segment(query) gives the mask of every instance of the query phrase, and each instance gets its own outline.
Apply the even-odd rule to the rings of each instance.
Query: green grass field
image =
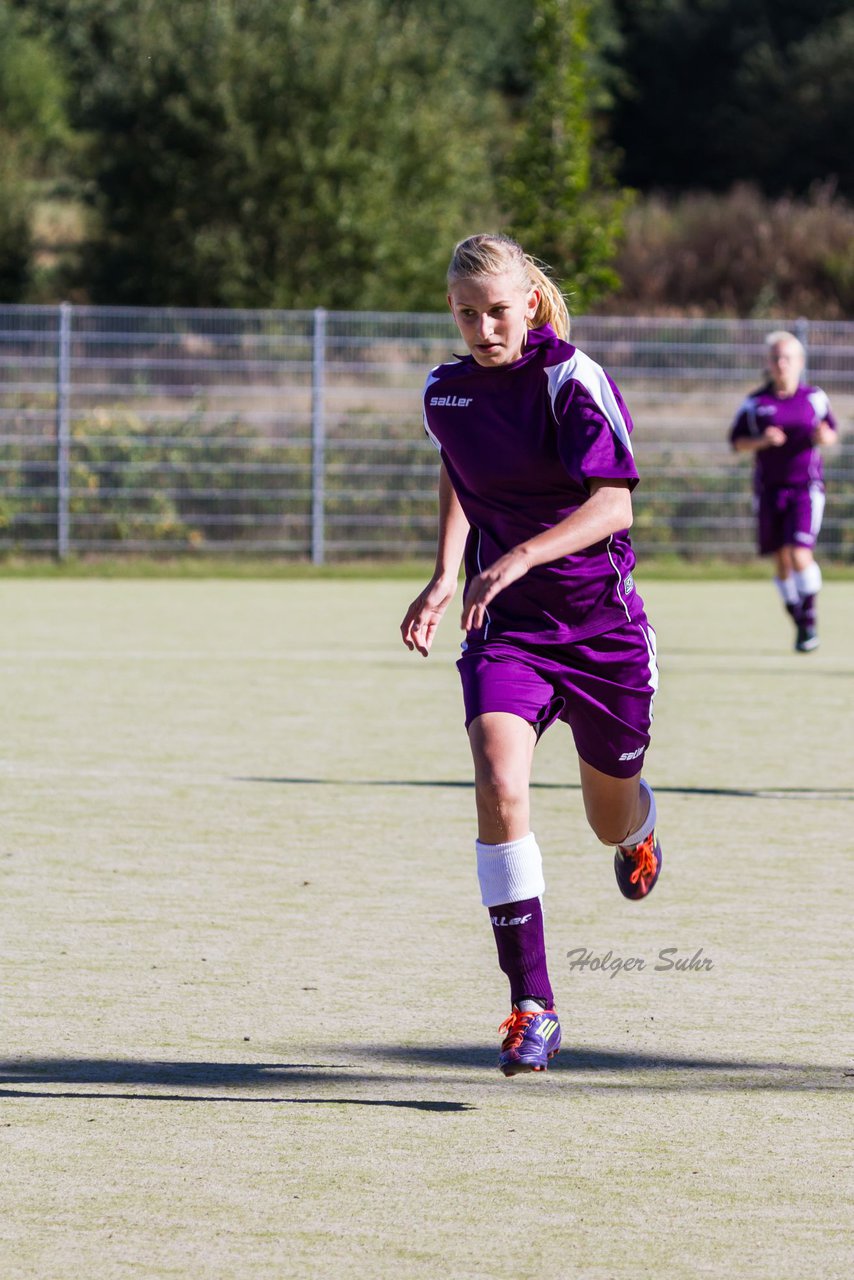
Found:
[[[493,1067],[507,998],[474,874],[474,800],[455,669],[456,618],[448,618],[436,652],[426,663],[399,645],[397,622],[421,582],[21,580],[0,580],[3,701],[2,786],[3,1042],[0,1070],[0,1273],[4,1278],[139,1277],[499,1277],[829,1279],[852,1274],[850,1086],[850,859],[854,821],[854,583],[830,583],[821,596],[823,647],[811,656],[791,653],[788,623],[768,581],[640,583],[659,637],[662,678],[647,774],[657,790],[665,867],[654,896],[639,905],[622,900],[608,853],[585,828],[569,731],[555,725],[537,751],[533,824],[545,857],[547,929],[565,1049],[546,1076],[504,1080]],[[636,973],[571,970],[568,950],[644,960]],[[687,961],[699,952],[713,967],[661,970],[660,951]]]

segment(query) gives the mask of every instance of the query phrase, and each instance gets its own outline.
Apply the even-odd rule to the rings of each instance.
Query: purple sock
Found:
[[[497,946],[499,965],[510,981],[511,1000],[514,1004],[525,997],[538,998],[546,1001],[546,1008],[553,1007],[553,994],[547,970],[541,901],[538,897],[488,908]]]
[[[814,629],[816,625],[816,618],[817,614],[816,605],[816,596],[813,594],[802,598],[800,604],[800,621],[802,625]]]

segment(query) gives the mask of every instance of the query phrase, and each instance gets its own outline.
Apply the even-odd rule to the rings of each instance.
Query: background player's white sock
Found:
[[[533,832],[518,840],[497,844],[486,844],[476,840],[477,868],[483,905],[487,907],[541,897],[545,887],[543,878],[541,853]]]
[[[783,579],[777,578],[773,579],[783,601],[786,606],[798,606],[800,598],[795,578],[792,574]]]
[[[656,821],[656,804],[653,791],[645,779],[641,778],[639,786],[649,794],[649,810],[647,816],[641,826],[620,842],[620,847],[630,847],[638,845],[653,831]]]
[[[822,576],[820,566],[814,561],[803,570],[795,571],[794,580],[799,599],[803,600],[818,593],[822,584]]]

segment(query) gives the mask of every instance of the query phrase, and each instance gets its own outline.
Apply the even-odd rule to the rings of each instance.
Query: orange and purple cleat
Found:
[[[508,1077],[525,1072],[545,1072],[549,1061],[561,1048],[561,1031],[558,1018],[554,1009],[524,1012],[514,1005],[511,1014],[499,1027],[499,1031],[506,1031],[498,1061],[499,1069]]]
[[[653,831],[635,847],[617,846],[614,859],[614,865],[617,882],[622,893],[627,899],[638,900],[648,895],[654,886],[660,873],[662,861],[661,849]]]

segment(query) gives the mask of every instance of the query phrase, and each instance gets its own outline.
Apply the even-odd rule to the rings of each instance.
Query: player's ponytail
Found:
[[[540,293],[540,301],[535,315],[530,325],[537,328],[548,323],[560,338],[568,339],[570,330],[570,316],[566,301],[557,283],[548,272],[548,268],[525,252],[515,240],[505,235],[477,234],[457,243],[448,270],[448,287],[461,280],[501,274],[509,272],[515,275],[521,288],[526,292],[535,287]]]
[[[541,295],[537,311],[532,322],[532,327],[539,327],[545,324],[550,325],[561,339],[569,339],[571,321],[566,300],[557,282],[547,273],[547,269],[528,254],[523,254],[527,264],[531,285],[539,289]]]

